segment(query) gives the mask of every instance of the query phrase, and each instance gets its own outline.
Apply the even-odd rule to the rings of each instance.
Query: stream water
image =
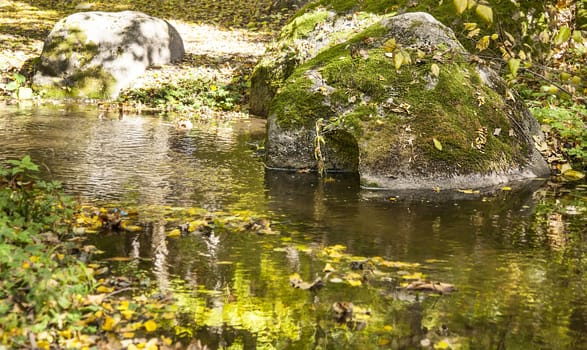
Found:
[[[90,242],[106,252],[103,257],[112,258],[111,271],[145,279],[156,292],[173,295],[179,308],[172,336],[187,343],[196,339],[208,348],[349,349],[587,349],[586,194],[586,183],[551,185],[536,180],[489,194],[433,192],[421,195],[364,191],[355,175],[333,175],[325,181],[312,174],[265,171],[258,149],[266,134],[263,120],[205,123],[188,131],[178,130],[165,118],[104,113],[90,107],[68,106],[42,107],[3,106],[0,115],[0,160],[18,158],[28,154],[42,167],[44,178],[62,181],[67,192],[87,204],[137,210],[140,230],[133,232],[106,231],[90,235]],[[168,235],[179,223],[173,212],[196,210],[238,217],[267,218],[271,223],[270,232],[259,233],[220,227],[210,234],[186,234],[172,239]],[[452,284],[457,291],[442,294],[408,291],[405,286],[418,279]],[[321,276],[324,286],[318,290],[291,287],[292,274],[309,283]],[[344,303],[353,303],[353,313],[336,312]]]

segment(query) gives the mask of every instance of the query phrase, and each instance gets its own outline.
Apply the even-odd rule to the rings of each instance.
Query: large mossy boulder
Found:
[[[271,101],[280,87],[299,65],[314,57],[320,52],[333,46],[342,43],[382,18],[380,15],[363,12],[351,14],[338,12],[333,9],[320,8],[304,9],[290,21],[281,31],[277,39],[269,49],[267,54],[260,60],[253,71],[251,79],[250,112],[258,116],[267,117]]]
[[[181,60],[185,53],[182,39],[176,29],[166,21],[135,11],[121,12],[83,12],[70,15],[57,23],[45,41],[38,68],[33,80],[33,88],[47,97],[75,97],[108,98],[115,97],[122,89],[127,87],[150,66],[160,66]]]
[[[316,169],[323,166],[329,171],[343,171],[358,172],[365,187],[412,189],[484,187],[511,180],[545,175],[549,173],[548,167],[533,145],[543,138],[538,124],[524,106],[493,70],[480,64],[462,47],[451,30],[426,13],[417,12],[384,18],[346,40],[322,50],[315,56],[293,68],[270,102],[266,151],[266,163],[269,168],[288,169]]]
[[[371,0],[367,1],[355,0],[313,0],[300,2],[306,4],[284,27],[261,61],[256,66],[251,77],[250,112],[255,115],[267,118],[271,101],[276,93],[296,67],[314,57],[320,52],[333,46],[347,41],[353,36],[385,17],[397,13],[421,11],[428,12],[432,11],[437,18],[449,19],[454,22],[476,21],[465,14],[456,20],[454,8],[451,1],[446,1],[441,4],[436,0],[398,0],[394,1],[382,0]]]

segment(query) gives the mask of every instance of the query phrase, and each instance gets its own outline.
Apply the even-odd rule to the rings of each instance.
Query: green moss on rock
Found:
[[[314,30],[317,25],[323,22],[330,17],[334,16],[334,13],[321,9],[314,11],[305,13],[300,16],[296,17],[290,21],[281,30],[279,37],[280,40],[287,40],[287,41],[305,38]]]
[[[406,46],[391,50],[385,49],[383,43],[390,39],[381,24],[377,24],[345,42],[325,50],[296,69],[276,95],[271,108],[270,125],[277,125],[289,135],[305,134],[298,139],[304,143],[316,136],[311,133],[317,120],[323,118],[330,151],[325,154],[347,164],[357,164],[357,169],[367,180],[385,187],[392,185],[395,179],[401,179],[400,186],[411,186],[415,177],[427,185],[441,179],[445,179],[444,186],[456,186],[450,179],[465,179],[458,183],[481,185],[479,178],[489,179],[496,174],[521,174],[528,165],[538,173],[547,171],[543,160],[535,158],[528,133],[540,134],[537,125],[525,110],[508,101],[486,81],[488,77],[480,77],[481,68],[470,62],[459,45],[451,42],[438,48],[454,47],[440,61],[434,56],[437,51],[433,45],[426,54],[417,48]],[[394,58],[400,51],[411,57],[411,63],[405,62],[398,70]],[[437,75],[432,72],[432,64],[441,67]],[[406,38],[403,43],[411,43],[412,38]],[[442,149],[435,145],[434,140],[441,143]],[[269,146],[272,141],[270,131]]]

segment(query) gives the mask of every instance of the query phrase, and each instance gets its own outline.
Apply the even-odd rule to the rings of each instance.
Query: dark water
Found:
[[[62,181],[68,192],[93,205],[116,205],[126,209],[138,207],[142,231],[130,233],[103,232],[92,239],[110,257],[133,257],[132,261],[113,264],[116,272],[146,276],[159,291],[172,294],[177,300],[180,322],[175,327],[173,336],[186,342],[197,339],[210,348],[396,349],[441,348],[466,349],[587,349],[586,212],[587,193],[585,183],[553,188],[537,181],[514,186],[514,191],[498,191],[491,195],[458,194],[448,199],[431,191],[425,196],[402,193],[380,193],[361,190],[357,176],[337,175],[324,182],[314,175],[265,171],[256,149],[263,142],[265,129],[262,121],[250,120],[199,124],[189,131],[176,130],[171,123],[160,117],[108,115],[87,107],[2,107],[0,119],[0,159],[18,158],[28,154],[44,168],[44,177]],[[172,212],[181,208],[202,208],[208,211],[270,218],[275,235],[264,235],[220,229],[208,237],[192,235],[171,239],[166,234],[177,226]],[[404,285],[417,278],[453,284],[458,291],[444,295],[407,292]],[[321,275],[328,282],[316,293],[290,287],[289,276],[295,273],[308,282]],[[352,302],[355,308],[352,316],[342,320],[331,309],[335,302]],[[368,262],[362,270],[352,270],[351,262]],[[360,285],[352,286],[352,273],[361,274]],[[336,271],[325,277],[324,267],[328,262]],[[160,214],[141,215],[140,211],[152,210]]]

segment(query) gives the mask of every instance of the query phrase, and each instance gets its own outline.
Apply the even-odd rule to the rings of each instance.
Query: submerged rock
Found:
[[[166,21],[135,11],[121,12],[82,12],[71,15],[58,22],[46,39],[37,72],[32,80],[34,88],[49,97],[79,97],[102,98],[116,97],[120,90],[130,85],[132,81],[144,73],[148,67],[168,64],[182,59],[185,52],[182,39],[176,29]]]
[[[538,124],[513,91],[509,90],[495,71],[474,61],[458,41],[452,31],[428,14],[415,12],[384,18],[342,42],[327,47],[310,56],[302,64],[294,66],[269,103],[268,136],[266,147],[266,163],[269,168],[290,169],[318,169],[322,166],[329,171],[359,172],[363,186],[377,188],[412,189],[427,188],[479,188],[517,179],[547,175],[549,171],[546,163],[534,147],[534,142],[543,138]]]

